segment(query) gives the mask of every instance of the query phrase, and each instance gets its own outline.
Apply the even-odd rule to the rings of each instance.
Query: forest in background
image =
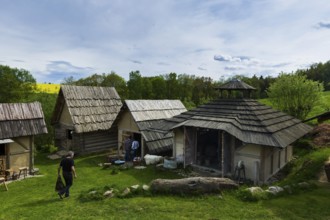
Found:
[[[266,76],[266,77],[253,75],[252,77],[237,75],[229,79],[216,81],[208,77],[202,77],[193,75],[172,73],[157,76],[147,77],[141,75],[139,71],[132,71],[129,75],[129,80],[126,82],[124,78],[114,72],[100,74],[96,73],[88,77],[75,80],[73,77],[68,77],[63,80],[63,84],[87,86],[110,86],[115,87],[120,96],[123,100],[128,99],[180,99],[188,109],[195,107],[219,96],[215,88],[234,78],[238,79],[256,88],[251,97],[257,99],[267,98],[267,90],[271,83],[275,82],[277,77]],[[330,61],[323,63],[317,63],[312,65],[306,69],[300,69],[295,72],[297,74],[306,75],[307,79],[323,83],[325,91],[330,91]]]
[[[88,77],[75,80],[71,77],[64,79],[62,84],[90,86],[110,86],[115,87],[122,100],[131,99],[180,99],[187,108],[190,109],[209,101],[218,97],[218,93],[214,88],[221,85],[229,80],[215,81],[207,77],[201,77],[193,75],[172,73],[150,77],[143,77],[138,70],[130,73],[128,82],[117,74],[113,72],[106,74],[94,74]],[[41,102],[49,134],[36,137],[36,145],[39,150],[43,150],[44,147],[47,152],[53,143],[53,129],[51,124],[51,120],[57,96],[57,93],[51,93],[38,90],[36,81],[28,71],[20,69],[0,65],[0,103],[17,102],[30,102],[37,101]],[[305,75],[309,79],[323,83],[325,91],[330,91],[330,61],[327,62],[315,64],[304,70],[298,70],[294,73]],[[231,78],[237,78],[256,88],[252,95],[254,99],[267,98],[267,90],[271,83],[275,82],[277,77],[263,76],[258,77],[255,75],[252,77],[241,76],[239,75]]]

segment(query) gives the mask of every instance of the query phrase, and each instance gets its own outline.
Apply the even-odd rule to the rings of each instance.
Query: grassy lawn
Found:
[[[319,219],[330,219],[329,199],[330,195],[330,185],[326,184],[314,190],[269,200],[265,200],[257,202],[244,202],[237,199],[234,192],[225,192],[221,195],[195,196],[143,195],[135,196],[128,198],[111,198],[98,201],[81,202],[79,195],[92,189],[102,189],[106,186],[115,186],[120,190],[135,184],[147,184],[152,180],[158,178],[177,178],[178,174],[168,171],[161,171],[152,166],[144,170],[129,169],[119,171],[116,175],[111,174],[112,169],[102,169],[97,165],[101,162],[105,162],[105,155],[93,155],[75,158],[78,176],[71,190],[71,195],[69,199],[60,200],[54,190],[57,174],[57,167],[60,160],[48,160],[45,155],[38,155],[35,162],[40,171],[41,176],[18,181],[8,184],[9,191],[4,191],[1,185],[0,190],[0,219],[128,219]]]

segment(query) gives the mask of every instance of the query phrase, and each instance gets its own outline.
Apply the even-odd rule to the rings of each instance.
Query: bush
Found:
[[[46,144],[48,145],[36,146],[37,151],[43,153],[53,153],[57,151],[58,150],[56,146],[50,144]]]

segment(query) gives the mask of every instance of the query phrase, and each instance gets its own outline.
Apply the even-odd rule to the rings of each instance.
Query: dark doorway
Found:
[[[0,156],[5,156],[6,155],[5,146],[7,145],[3,144],[0,144]]]
[[[196,164],[199,165],[208,167],[216,169],[220,169],[221,153],[221,148],[219,138],[219,134],[218,130],[210,129],[199,128],[197,131],[197,151]]]
[[[139,142],[139,147],[136,152],[136,156],[139,157],[141,157],[141,147],[142,149],[141,143],[142,145],[141,140],[141,134],[139,133],[133,133],[132,136],[133,140],[135,140]]]

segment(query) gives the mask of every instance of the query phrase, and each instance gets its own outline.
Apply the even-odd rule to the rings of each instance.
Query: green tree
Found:
[[[178,99],[179,97],[179,93],[178,95],[179,89],[178,89],[179,87],[177,78],[177,74],[175,73],[172,73],[165,75],[166,85],[166,90],[167,98],[170,99]]]
[[[127,85],[129,92],[129,98],[132,99],[142,99],[142,91],[143,83],[141,75],[139,71],[133,71],[129,73],[129,82],[128,80]]]
[[[128,97],[128,90],[125,79],[118,75],[114,72],[112,71],[111,73],[106,75],[104,73],[103,83],[102,81],[101,86],[105,86],[114,87],[123,101],[125,99]]]
[[[150,77],[143,77],[142,79],[142,83],[143,85],[141,89],[142,89],[142,98],[145,99],[152,99],[154,95],[153,94],[153,89],[152,82]]]
[[[28,71],[23,69],[11,68],[7,66],[0,65],[0,94],[1,94],[0,98],[0,102],[6,103],[13,102],[19,102],[25,99],[26,99],[35,91],[36,87],[36,81],[33,77]]]
[[[153,94],[153,99],[165,99],[166,97],[165,90],[166,92],[166,84],[165,80],[163,76],[155,76],[157,77],[152,77],[151,81]]]
[[[267,92],[271,102],[275,108],[276,108],[293,116],[302,120],[306,118],[308,114],[312,109],[316,102],[320,100],[322,94],[321,93],[323,90],[323,86],[321,83],[307,79],[306,76],[298,73],[293,74],[289,74],[281,73],[274,83],[271,84]]]

